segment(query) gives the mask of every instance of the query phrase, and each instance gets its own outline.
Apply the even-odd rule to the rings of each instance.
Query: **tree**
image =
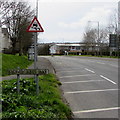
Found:
[[[108,40],[108,34],[106,30],[107,29],[100,29],[99,32],[99,39],[97,39],[97,43],[99,47],[99,55],[102,56],[102,53],[106,51],[108,50],[106,49],[105,51],[105,48],[108,48],[108,42],[109,38]]]
[[[109,20],[108,27],[106,27],[108,31],[108,33],[110,33],[117,34],[118,22],[118,13],[117,9],[114,9],[114,10],[110,16]]]
[[[88,55],[89,48],[90,49],[91,46],[92,48],[92,54],[98,54],[99,56],[99,53],[102,57],[102,52],[103,48],[107,46],[108,44],[108,37],[107,36],[108,34],[105,28],[101,29],[99,27],[99,39],[98,36],[98,29],[94,28],[91,28],[90,24],[88,24],[85,32],[83,38],[83,42],[85,43],[85,47]],[[99,49],[94,49],[97,48]]]
[[[94,49],[94,47],[96,43],[97,36],[97,32],[96,29],[90,29],[92,28],[88,25],[85,32],[83,36],[83,42],[85,45],[85,51],[88,55],[89,54],[89,50],[92,46],[92,54],[95,50]]]
[[[38,55],[49,55],[49,47],[50,49],[49,44],[42,44],[44,45],[39,45],[38,48]]]
[[[32,41],[32,33],[27,33],[26,31],[27,27],[30,22],[30,18],[31,20],[34,14],[34,12],[29,5],[26,4],[28,3],[22,2],[11,2],[3,1],[5,2],[0,2],[0,7],[1,11],[0,14],[2,19],[1,23],[7,27],[8,31],[12,46],[12,54],[15,54],[16,48],[18,49],[20,55],[22,54],[24,50],[22,50],[26,48],[24,47],[28,47]],[[31,42],[28,42],[29,41]]]
[[[109,17],[108,25],[106,29],[108,32],[108,39],[110,34],[115,34],[118,36],[116,38],[117,46],[113,48],[110,48],[110,54],[111,56],[113,51],[115,54],[115,56],[117,56],[119,51],[120,41],[119,37],[118,33],[119,35],[118,21],[118,13],[119,7],[117,11],[117,9],[113,9],[115,10],[111,13],[113,14],[110,14],[110,19]]]

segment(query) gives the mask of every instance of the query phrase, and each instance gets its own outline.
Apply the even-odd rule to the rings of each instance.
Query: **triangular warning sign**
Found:
[[[37,19],[37,17],[34,17],[34,18],[29,26],[28,25],[27,32],[44,32],[44,31],[41,25]]]

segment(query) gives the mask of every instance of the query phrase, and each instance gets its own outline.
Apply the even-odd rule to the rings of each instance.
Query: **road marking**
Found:
[[[84,69],[90,72],[95,73],[95,72],[89,69],[86,68]]]
[[[75,91],[69,92],[65,92],[65,94],[73,94],[86,93],[95,92],[99,92],[112,91],[116,91],[120,89],[104,89],[102,90],[92,90],[80,91]]]
[[[80,72],[77,70],[75,71],[57,71],[58,73],[65,72]]]
[[[104,80],[88,80],[84,81],[76,81],[66,82],[62,82],[62,84],[71,83],[81,83],[84,82],[82,83],[87,82],[95,82],[102,81],[106,81]]]
[[[110,64],[108,65],[115,67],[119,67],[117,65]]]
[[[97,109],[87,110],[79,111],[75,111],[73,112],[74,114],[85,113],[98,112],[105,111],[116,110],[120,109],[120,107],[115,107],[111,108],[107,108]]]
[[[96,62],[100,64],[104,64],[106,63],[100,62]]]
[[[105,77],[102,75],[99,76],[110,82],[114,84],[118,84],[116,83],[115,82],[111,80],[106,77]]]
[[[58,77],[61,78],[66,78],[73,77],[86,76],[90,76],[95,74],[85,74],[83,75],[78,75],[68,76]]]
[[[96,61],[88,60],[88,62],[94,62]]]

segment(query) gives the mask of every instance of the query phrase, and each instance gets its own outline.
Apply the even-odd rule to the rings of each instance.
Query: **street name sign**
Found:
[[[27,32],[44,32],[44,31],[40,23],[37,18],[38,17],[34,17],[34,18],[29,26],[28,25]]]
[[[9,73],[9,75],[17,74],[22,75],[44,75],[49,73],[49,70],[47,69],[12,69],[8,71]]]

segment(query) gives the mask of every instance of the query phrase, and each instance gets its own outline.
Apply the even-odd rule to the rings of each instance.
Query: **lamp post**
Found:
[[[100,32],[99,27],[99,21],[87,21],[90,22],[94,22],[98,24],[98,31],[97,29],[98,33],[98,44],[99,42],[99,30]],[[100,46],[99,49],[100,51]]]

